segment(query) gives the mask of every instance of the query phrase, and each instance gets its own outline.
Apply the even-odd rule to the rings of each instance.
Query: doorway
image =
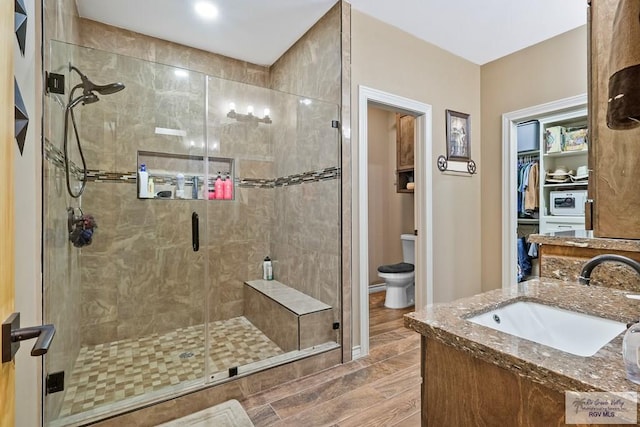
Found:
[[[358,283],[360,315],[359,319],[360,333],[360,346],[354,348],[354,358],[366,356],[369,351],[369,286],[371,279],[369,272],[369,204],[367,191],[369,183],[368,148],[368,133],[369,107],[374,107],[388,111],[411,115],[415,118],[415,188],[414,192],[415,204],[415,228],[418,232],[415,243],[416,258],[415,277],[415,307],[422,307],[432,300],[433,291],[432,220],[432,109],[431,105],[363,86],[359,86],[359,114],[358,133],[359,137],[358,150],[359,155],[358,172],[358,184],[359,194],[357,200],[359,216],[354,221],[358,224],[359,238],[358,246],[359,250],[358,263],[359,279],[353,282]]]
[[[517,228],[518,224],[516,192],[517,180],[517,124],[534,119],[542,120],[547,117],[586,108],[588,95],[584,94],[546,103],[503,114],[502,119],[502,174],[504,178],[502,192],[502,288],[506,289],[517,283]]]

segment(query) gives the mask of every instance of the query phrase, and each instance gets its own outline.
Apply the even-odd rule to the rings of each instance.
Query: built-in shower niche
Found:
[[[236,183],[234,164],[234,159],[218,157],[145,151],[137,151],[137,181],[136,190],[138,199],[177,200],[234,200]]]

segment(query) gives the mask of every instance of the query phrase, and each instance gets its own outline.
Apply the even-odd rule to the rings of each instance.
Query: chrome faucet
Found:
[[[585,263],[578,279],[581,284],[590,285],[590,277],[592,272],[595,267],[606,261],[619,262],[627,265],[633,268],[640,276],[640,263],[625,256],[613,254],[604,254],[593,257]]]

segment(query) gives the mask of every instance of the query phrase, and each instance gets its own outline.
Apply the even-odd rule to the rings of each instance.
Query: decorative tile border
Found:
[[[341,167],[330,167],[314,171],[309,171],[277,178],[273,179],[251,178],[236,178],[235,181],[236,186],[242,188],[272,188],[303,184],[324,181],[328,180],[339,179],[341,175]],[[87,172],[87,180],[90,182],[113,182],[136,184],[136,172],[124,172],[96,170],[90,169]],[[61,150],[56,147],[47,140],[45,140],[45,157],[55,165],[53,166],[64,169],[64,156]],[[174,176],[153,175],[154,181],[156,185],[175,185],[176,181]],[[71,162],[70,167],[72,172],[77,179],[82,178],[82,171],[75,163]],[[190,179],[186,177],[185,185],[192,185]]]
[[[315,171],[310,171],[272,179],[256,179],[244,178],[239,180],[238,186],[246,188],[271,188],[316,182],[334,179],[338,179],[340,176],[340,167],[331,167]]]

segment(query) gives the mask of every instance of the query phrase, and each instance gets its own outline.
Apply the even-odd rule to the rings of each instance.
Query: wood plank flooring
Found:
[[[305,427],[322,426],[350,427],[377,426],[413,427],[420,426],[420,387],[419,334],[404,328],[402,316],[414,308],[398,310],[387,309],[383,306],[385,292],[370,294],[370,354],[366,357],[307,376],[248,397],[240,402],[256,427],[277,426],[301,426]]]

